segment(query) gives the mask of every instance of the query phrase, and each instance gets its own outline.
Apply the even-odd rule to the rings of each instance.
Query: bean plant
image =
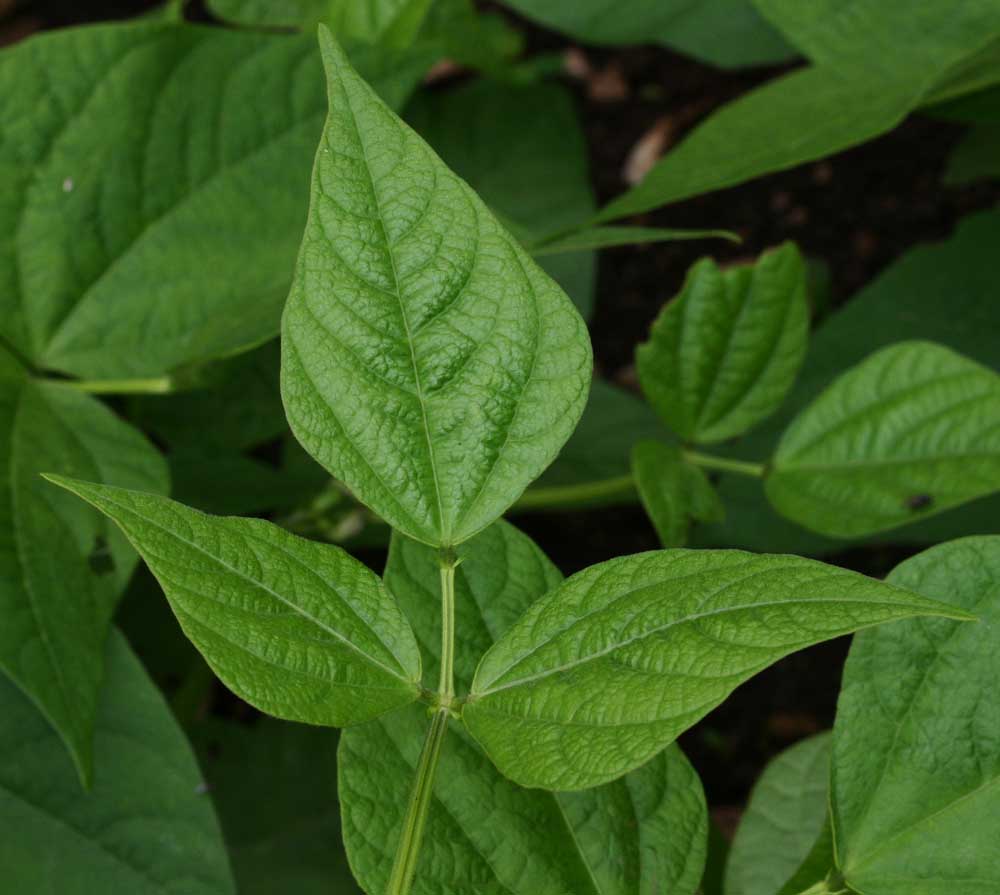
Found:
[[[1000,890],[1000,534],[1000,397],[992,295],[997,211],[970,216],[943,245],[914,250],[844,308],[825,316],[813,259],[791,241],[735,265],[699,259],[635,352],[638,399],[596,376],[588,328],[596,249],[631,243],[739,238],[727,231],[648,227],[647,210],[801,163],[878,136],[913,110],[974,124],[944,176],[959,180],[991,171],[1000,14],[993,0],[899,9],[875,2],[681,4],[510,0],[521,14],[590,44],[661,43],[720,67],[806,61],[711,114],[628,191],[597,208],[571,102],[546,76],[551,59],[519,60],[519,32],[466,0],[303,0],[269,3],[209,0],[205,8],[231,28],[190,25],[177,1],[136,22],[46,33],[0,52],[0,223],[0,454],[4,456],[0,541],[0,890],[35,895],[222,895],[329,891],[375,895],[986,895]],[[700,777],[677,741],[747,680],[792,652],[853,633],[833,726],[780,753],[760,776],[729,846],[710,817]],[[528,511],[596,507],[639,500],[663,548],[610,559],[565,576],[518,523]],[[880,580],[814,558],[881,539],[922,548]],[[440,59],[487,75],[437,94],[416,87]],[[381,576],[363,548],[389,546]],[[228,690],[204,716],[216,679]]]

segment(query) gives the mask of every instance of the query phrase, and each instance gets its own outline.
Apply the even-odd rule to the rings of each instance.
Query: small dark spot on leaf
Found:
[[[926,494],[915,494],[906,498],[905,505],[909,510],[916,511],[926,509],[933,504],[933,496]]]
[[[115,567],[114,561],[107,543],[104,537],[99,535],[95,539],[94,545],[88,557],[88,564],[92,572],[98,575],[105,575],[114,571]]]

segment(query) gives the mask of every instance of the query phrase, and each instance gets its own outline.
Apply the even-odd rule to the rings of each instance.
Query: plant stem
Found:
[[[91,394],[164,394],[173,391],[173,380],[168,376],[143,379],[93,380],[49,380],[63,386]]]
[[[442,550],[440,556],[441,608],[441,658],[438,694],[441,707],[446,710],[450,708],[455,698],[454,685],[455,599],[455,570],[457,566],[457,558],[452,550]]]
[[[387,895],[408,895],[414,876],[430,803],[433,795],[433,785],[442,743],[449,721],[450,711],[442,706],[435,711],[421,752],[402,830],[396,851],[387,889]]]
[[[683,456],[686,461],[700,467],[738,474],[751,477],[760,478],[764,476],[766,468],[764,464],[737,460],[705,454],[689,450],[683,450]]]
[[[631,474],[606,479],[569,485],[533,488],[525,492],[514,506],[514,510],[536,510],[578,505],[583,503],[609,501],[613,499],[631,497],[635,494],[635,485]]]

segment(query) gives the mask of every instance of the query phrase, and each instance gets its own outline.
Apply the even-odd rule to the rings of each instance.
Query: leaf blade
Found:
[[[300,539],[263,520],[209,516],[164,498],[52,476],[51,480],[78,495],[112,518],[133,542],[161,584],[182,627],[224,683],[238,695],[265,712],[286,719],[331,726],[359,723],[419,697],[420,656],[409,625],[375,575],[339,548]],[[219,578],[217,587],[207,583],[210,575]]]
[[[559,789],[582,789],[615,779],[648,759],[715,706],[744,680],[796,649],[879,622],[925,613],[967,618],[961,611],[842,569],[798,557],[755,555],[734,551],[666,550],[612,560],[578,573],[536,603],[481,660],[468,702],[463,706],[462,719],[503,773],[522,785]],[[522,746],[527,740],[536,744],[527,757]]]
[[[583,323],[569,301],[504,230],[467,186],[450,173],[422,141],[390,112],[354,72],[327,30],[320,30],[328,77],[330,116],[317,157],[311,211],[294,284],[283,319],[282,392],[292,431],[310,453],[396,528],[426,544],[457,544],[491,523],[553,459],[582,412],[590,377],[591,354]],[[368,405],[344,406],[344,400],[368,395]]]

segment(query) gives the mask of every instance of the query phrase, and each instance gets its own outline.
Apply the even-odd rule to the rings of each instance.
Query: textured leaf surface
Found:
[[[427,0],[209,0],[208,5],[212,12],[223,20],[239,24],[253,26],[311,28],[323,19],[341,36],[372,42],[376,42],[390,32],[412,7],[427,7]]]
[[[808,855],[822,830],[827,813],[829,787],[831,736],[825,733],[807,739],[785,750],[767,766],[755,786],[736,833],[727,863],[725,882],[725,895],[775,895],[793,875]]]
[[[779,443],[766,483],[768,498],[779,511],[804,526],[832,536],[851,537],[886,529],[928,515],[1000,489],[1000,375],[936,343],[908,342],[885,348],[843,375],[796,418]]]
[[[1000,31],[1000,8],[991,0],[974,0],[960,5],[932,2],[905,8],[878,0],[826,1],[802,4],[799,0],[753,0],[817,61],[817,65],[782,76],[719,109],[660,161],[638,185],[605,207],[598,218],[607,222],[829,155],[890,130],[933,93],[939,81],[966,61],[990,50]],[[975,89],[973,85],[959,85],[958,90]]]
[[[194,732],[206,781],[220,817],[240,895],[274,895],[281,892],[294,892],[300,895],[356,895],[359,891],[352,878],[341,843],[341,832],[336,787],[336,732],[326,729],[265,719],[252,726],[218,721],[198,726]]]
[[[207,516],[168,499],[132,491],[54,477],[54,481],[98,507],[121,527],[157,577],[183,628],[223,682],[239,696],[269,715],[316,724],[340,726],[362,722],[417,698],[420,670],[420,655],[410,627],[376,575],[339,548],[298,538],[263,520]]]
[[[797,557],[756,555],[733,551],[667,550],[634,555],[598,564],[575,575],[533,605],[486,654],[479,666],[462,719],[503,773],[522,785],[559,789],[581,789],[612,780],[649,759],[728,696],[741,683],[789,652],[866,626],[918,614],[955,614],[959,611],[852,572]]]
[[[481,79],[449,91],[420,93],[406,109],[407,120],[453,171],[466,181],[525,245],[532,245],[536,237],[577,226],[591,217],[595,209],[587,163],[587,147],[570,92],[557,84],[514,85]],[[582,314],[588,316],[593,306],[596,260],[590,246],[584,245],[564,256],[543,256],[538,262],[572,298]]]
[[[935,547],[900,565],[888,579],[934,598],[948,599],[979,617],[979,621],[963,624],[941,620],[914,620],[857,637],[845,668],[834,733],[832,788],[834,832],[840,869],[853,889],[874,895],[982,895],[1000,890],[1000,690],[996,685],[1000,675],[1000,537],[968,538]]]
[[[700,782],[678,748],[672,748],[621,781],[588,793],[562,794],[522,789],[500,775],[460,723],[454,722],[445,740],[414,891],[426,895],[448,892],[502,893],[509,895],[636,895],[666,887],[678,895],[693,895],[704,863],[707,818]],[[339,754],[345,837],[351,863],[369,893],[383,893],[427,721],[426,712],[414,707],[343,732]],[[561,576],[527,537],[501,521],[458,548],[463,560],[456,574],[456,675],[463,690],[471,682],[478,656],[540,595],[559,582]],[[385,579],[410,617],[433,666],[439,653],[438,564],[435,552],[398,535],[393,541]]]
[[[234,888],[219,828],[191,751],[164,702],[121,636],[115,632],[107,641],[106,678],[97,725],[94,786],[88,794],[82,790],[61,743],[34,708],[10,683],[0,680],[0,829],[0,863],[5,891],[43,895],[234,895]]]
[[[192,361],[247,347],[276,334],[306,214],[308,174],[324,115],[323,76],[312,37],[258,34],[176,24],[141,23],[68,29],[36,36],[0,53],[0,115],[7,124],[0,139],[0,158],[5,184],[0,207],[0,334],[41,366],[89,378],[150,377]],[[415,69],[394,59],[393,70],[382,73],[373,61],[368,73],[391,100],[400,104],[428,65],[426,59]]]
[[[704,258],[692,267],[681,293],[666,306],[652,326],[649,340],[636,351],[637,369],[644,393],[665,421],[686,440],[706,443],[723,441],[749,429],[776,410],[791,386],[805,356],[809,321],[805,267],[797,248],[789,242],[779,249],[763,254],[756,264],[722,270],[710,259]]]
[[[527,256],[465,183],[452,174],[425,144],[382,103],[352,69],[327,31],[320,32],[328,76],[330,114],[317,156],[310,215],[283,324],[282,392],[291,427],[306,449],[396,529],[429,544],[457,544],[491,523],[555,457],[583,411],[591,373],[591,354],[584,324],[565,295]]]
[[[92,397],[55,385],[29,380],[7,354],[0,352],[0,461],[6,472],[0,491],[0,667],[31,697],[67,743],[84,780],[89,775],[93,726],[103,666],[104,641],[113,608],[135,565],[135,553],[120,534],[98,514],[44,481],[39,473],[53,471],[162,492],[168,489],[166,466],[151,444]]]
[[[998,364],[996,346],[1000,341],[1000,320],[992,297],[996,274],[991,254],[1000,223],[1000,212],[986,212],[963,219],[952,237],[938,245],[922,246],[905,255],[845,305],[825,319],[812,335],[804,366],[788,398],[776,414],[746,436],[734,449],[735,455],[744,458],[770,457],[789,423],[849,367],[864,360],[871,353],[901,340],[931,339],[995,369]],[[699,546],[734,546],[757,551],[777,550],[800,554],[821,554],[843,549],[843,542],[819,535],[780,515],[768,501],[759,482],[739,476],[723,475],[717,484],[729,511],[723,524],[699,527],[694,536]],[[931,544],[961,536],[994,532],[1000,515],[1000,496],[991,496],[874,536],[880,542]]]
[[[632,452],[632,469],[639,495],[664,547],[677,547],[686,545],[691,520],[717,521],[724,516],[724,509],[710,481],[702,470],[686,462],[678,446],[651,441],[643,441],[636,444]]]
[[[795,51],[759,13],[750,0],[715,0],[711,3],[692,3],[685,0],[632,0],[627,15],[622,15],[621,8],[614,0],[507,0],[507,4],[530,18],[589,43],[614,44],[661,43],[705,61],[724,67],[733,67],[780,62],[795,56]]]

